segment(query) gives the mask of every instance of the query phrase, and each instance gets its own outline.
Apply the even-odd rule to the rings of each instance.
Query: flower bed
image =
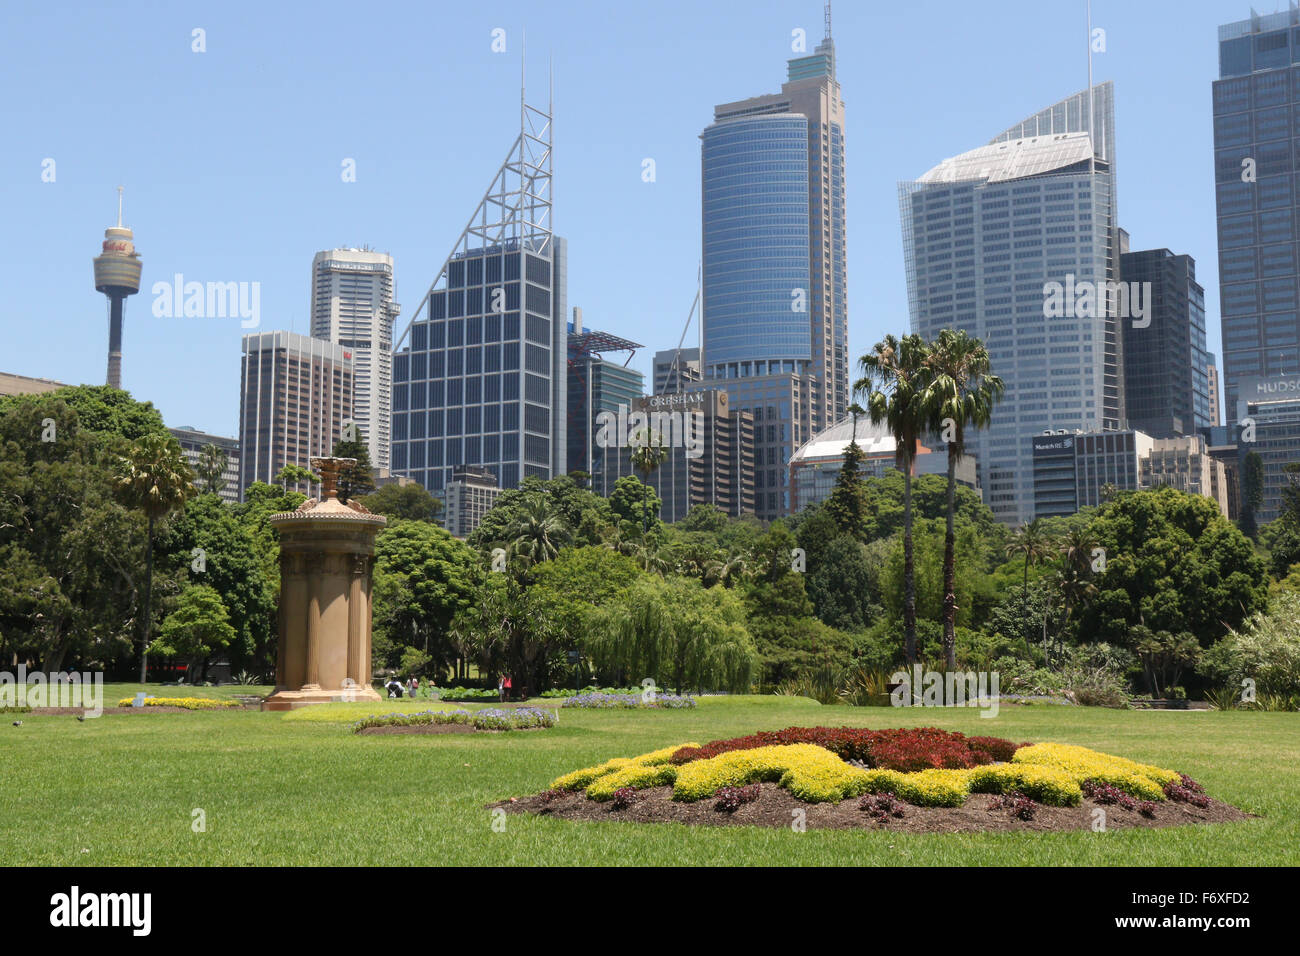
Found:
[[[597,687],[593,685],[589,685],[579,690],[568,688],[554,688],[541,692],[540,697],[548,699],[570,698],[590,694],[622,695],[633,694],[640,694],[643,690],[638,687],[617,688],[613,687]]]
[[[557,791],[583,791],[590,800],[609,801],[618,790],[671,786],[674,801],[692,802],[758,783],[776,783],[803,803],[828,803],[869,794],[888,794],[919,807],[962,807],[973,793],[1003,795],[1056,807],[1078,807],[1085,794],[1109,800],[1110,790],[1145,801],[1177,800],[1199,806],[1209,805],[1198,785],[1180,773],[1075,746],[1055,743],[1014,745],[996,738],[972,738],[931,728],[880,731],[822,727],[794,728],[701,745],[688,743],[629,758],[617,758],[558,777],[550,786]],[[994,763],[993,754],[1012,759]],[[873,761],[897,766],[874,766]]]
[[[450,724],[471,725],[477,730],[506,731],[553,727],[557,719],[551,711],[534,708],[516,708],[506,710],[490,709],[473,712],[464,710],[448,711],[425,711],[411,714],[395,713],[367,717],[352,724],[352,729],[355,734],[370,728]]]
[[[931,728],[872,730],[862,728],[794,727],[779,731],[761,732],[743,737],[716,741],[697,748],[682,748],[671,761],[678,764],[715,757],[726,752],[778,745],[810,743],[830,751],[846,761],[857,761],[869,768],[911,772],[929,769],[967,769],[996,761],[1008,761],[1020,745],[994,737],[967,737],[960,733]]]
[[[149,696],[144,699],[143,704],[147,707],[174,707],[192,710],[199,710],[240,707],[241,703],[235,700],[225,700],[219,699],[186,697],[182,698],[157,697]],[[135,697],[128,697],[120,699],[117,706],[122,707],[133,706]]]
[[[695,698],[688,695],[681,696],[658,693],[647,699],[639,692],[634,693],[587,693],[565,698],[560,706],[595,709],[634,709],[643,708],[682,709],[693,708],[697,706]]]

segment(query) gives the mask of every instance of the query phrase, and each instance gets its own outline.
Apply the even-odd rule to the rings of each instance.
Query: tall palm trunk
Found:
[[[1029,644],[1029,628],[1030,628],[1028,611],[1029,607],[1028,582],[1028,575],[1030,563],[1030,554],[1027,550],[1025,558],[1023,585],[1023,602],[1022,621],[1025,622],[1025,637],[1027,649]]]
[[[912,463],[909,455],[904,463],[904,546],[905,562],[904,566],[905,588],[904,616],[905,632],[905,650],[906,660],[909,666],[918,662],[916,627],[915,584],[913,543],[912,478]]]
[[[147,651],[151,641],[151,601],[154,529],[154,518],[151,512],[148,517],[146,563],[146,582],[143,609],[143,627],[140,678],[140,683],[145,683],[147,679]]]
[[[955,488],[956,444],[951,441],[948,446],[946,504],[946,525],[944,567],[944,633],[943,637],[945,660],[945,668],[949,671],[956,671],[955,650],[955,613],[956,609],[955,590]]]

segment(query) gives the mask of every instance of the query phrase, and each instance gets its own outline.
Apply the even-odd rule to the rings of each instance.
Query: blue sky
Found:
[[[716,104],[780,89],[795,28],[821,38],[823,5],[812,0],[496,3],[401,2],[20,4],[6,0],[0,20],[0,202],[7,242],[0,263],[3,371],[76,383],[104,381],[107,328],[106,300],[93,289],[91,261],[115,216],[116,184],[126,185],[125,215],[145,264],[141,294],[128,301],[124,340],[123,387],[160,407],[168,424],[237,435],[240,320],[154,318],[149,286],[181,272],[186,280],[261,283],[261,329],[307,329],[312,254],[323,248],[364,244],[393,253],[404,328],[518,131],[520,53],[527,33],[529,88],[545,98],[547,56],[554,61],[556,128],[555,228],[570,242],[569,300],[583,308],[585,322],[646,344],[632,365],[648,372],[652,350],[675,346],[694,295],[699,248],[699,135]],[[892,4],[839,1],[833,25],[846,110],[850,350],[856,357],[887,332],[907,331],[907,306],[896,189],[940,160],[983,143],[1015,122],[1087,85],[1083,0],[1003,0],[995,4],[934,0]],[[1247,2],[1095,0],[1092,23],[1106,31],[1107,52],[1094,56],[1094,78],[1116,83],[1118,202],[1134,248],[1167,247],[1194,256],[1207,301],[1209,348],[1220,352],[1212,155],[1211,82],[1217,75],[1216,27],[1250,15]],[[505,29],[506,53],[492,52],[493,29]],[[644,158],[656,160],[656,182],[641,180]],[[356,183],[342,181],[343,160],[356,160]],[[195,28],[205,30],[206,53],[191,52]],[[54,159],[55,182],[41,181],[45,159]]]

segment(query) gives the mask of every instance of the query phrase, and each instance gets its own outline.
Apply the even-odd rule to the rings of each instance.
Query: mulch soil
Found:
[[[859,808],[860,797],[833,803],[804,803],[775,783],[762,783],[760,798],[730,813],[715,809],[716,800],[709,798],[694,802],[673,801],[670,785],[637,790],[634,802],[624,810],[613,810],[612,803],[589,800],[581,790],[548,798],[544,793],[491,804],[491,808],[579,821],[622,821],[640,823],[676,822],[690,825],[789,828],[796,819],[795,810],[803,810],[808,829],[880,829],[908,833],[962,833],[996,831],[1069,831],[1093,829],[1094,809],[1104,809],[1106,829],[1141,827],[1155,828],[1193,824],[1235,822],[1252,816],[1230,805],[1214,800],[1205,809],[1171,801],[1158,802],[1152,818],[1112,805],[1103,806],[1085,798],[1080,806],[1069,808],[1036,805],[1034,820],[1025,821],[1011,816],[1007,809],[989,809],[991,794],[973,794],[961,808],[925,808],[905,805],[902,818],[890,817],[881,823]]]

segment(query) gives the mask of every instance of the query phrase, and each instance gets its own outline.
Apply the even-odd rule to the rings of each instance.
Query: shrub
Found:
[[[354,733],[373,727],[458,724],[474,726],[478,730],[506,731],[550,727],[556,724],[555,715],[550,711],[534,708],[519,708],[506,710],[491,709],[474,712],[464,710],[448,711],[424,711],[411,714],[397,713],[376,716],[372,715],[353,723],[352,728]]]
[[[992,797],[987,806],[988,810],[1006,809],[1011,817],[1026,821],[1031,821],[1035,818],[1037,807],[1033,800],[1020,791],[1012,790],[1007,793]]]
[[[871,817],[879,822],[885,822],[889,817],[902,818],[905,814],[904,806],[893,793],[888,791],[866,796],[862,798],[859,804],[859,809],[868,813]]]
[[[680,696],[658,692],[647,700],[640,691],[633,693],[586,693],[566,698],[560,706],[593,709],[629,709],[648,708],[671,709],[689,709],[697,706],[696,699],[688,695]]]
[[[1124,809],[1133,810],[1136,806],[1134,799],[1125,792],[1110,784],[1091,779],[1082,782],[1081,786],[1085,796],[1097,803],[1105,805],[1118,805]]]
[[[1148,818],[1154,818],[1156,809],[1158,805],[1155,801],[1140,801],[1136,808],[1141,815]]]
[[[1016,744],[1000,738],[986,736],[967,737],[967,742],[972,751],[978,751],[988,755],[991,760],[997,762],[1009,762],[1018,748],[1028,744]]]
[[[1203,655],[1199,670],[1217,684],[1224,684],[1240,689],[1245,678],[1253,680],[1259,694],[1279,695],[1283,700],[1300,694],[1300,594],[1284,592],[1277,596],[1268,612],[1254,615],[1239,631],[1231,631]]]
[[[1055,806],[1078,806],[1083,796],[1080,786],[1068,771],[1056,767],[1013,764],[981,767],[970,771],[970,790],[977,793],[999,793],[1020,792],[1044,804]]]
[[[602,801],[611,799],[618,791],[629,788],[635,789],[672,784],[677,776],[677,768],[668,764],[645,765],[634,764],[619,769],[598,778],[588,785],[585,792],[590,799]]]
[[[1178,781],[1179,776],[1176,772],[1093,751],[1083,747],[1054,743],[1041,743],[1018,749],[1012,763],[1053,767],[1067,771],[1077,780],[1093,779],[1110,784],[1137,798],[1159,800],[1164,798],[1163,787],[1168,783]]]
[[[740,806],[757,801],[761,792],[761,787],[759,783],[754,783],[739,787],[722,787],[714,795],[718,798],[714,809],[733,814]]]
[[[174,707],[195,710],[216,709],[242,706],[239,701],[207,698],[199,698],[187,697],[181,698],[155,697],[149,696],[144,699],[144,707]],[[132,697],[119,699],[117,706],[122,707],[132,706],[134,701]]]
[[[674,788],[674,800],[693,801],[709,796],[726,786],[736,787],[759,782],[777,782],[794,796],[806,802],[830,802],[861,794],[868,772],[851,766],[823,748],[808,743],[762,747],[728,752],[708,759],[693,761],[679,767]]]
[[[574,771],[557,778],[551,784],[552,788],[567,790],[575,790],[587,787],[592,781],[626,767],[633,766],[656,766],[668,763],[670,757],[684,747],[694,747],[699,745],[691,743],[674,745],[644,754],[634,758],[614,758],[599,765]]]
[[[636,797],[635,789],[631,787],[622,787],[615,791],[612,796],[612,806],[614,810],[623,810],[628,808],[634,801]]]

